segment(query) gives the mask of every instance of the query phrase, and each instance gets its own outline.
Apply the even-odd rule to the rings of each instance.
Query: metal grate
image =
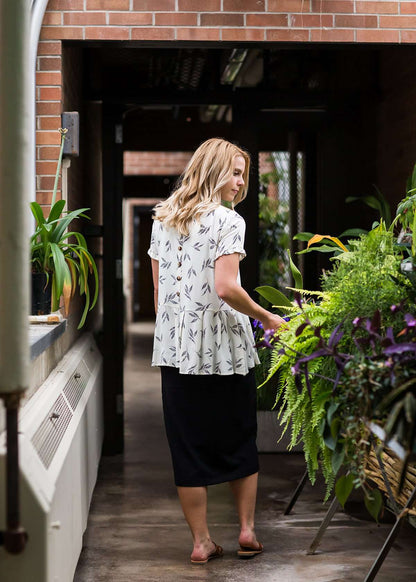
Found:
[[[74,412],[78,404],[88,382],[90,375],[90,373],[83,359],[78,365],[76,369],[73,374],[64,387],[63,392],[69,403]]]
[[[72,418],[72,414],[69,407],[61,394],[51,408],[43,421],[34,434],[31,441],[43,464],[48,469],[52,461]]]
[[[98,350],[94,348],[90,348],[85,352],[83,360],[84,361],[88,369],[91,373],[97,364],[97,360],[99,360],[100,356],[100,354]]]

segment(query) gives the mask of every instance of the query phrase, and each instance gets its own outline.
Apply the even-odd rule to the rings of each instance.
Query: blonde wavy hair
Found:
[[[200,219],[201,215],[220,205],[221,201],[221,191],[233,175],[235,156],[242,156],[245,161],[245,168],[243,174],[244,185],[239,191],[234,200],[234,206],[243,200],[247,195],[250,160],[249,153],[222,138],[211,138],[200,145],[191,158],[178,182],[177,187],[169,197],[156,205],[154,219],[161,221],[164,225],[176,228],[182,235],[188,235],[191,223]]]

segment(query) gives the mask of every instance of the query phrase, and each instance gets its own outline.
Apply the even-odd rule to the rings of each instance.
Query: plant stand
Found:
[[[369,455],[368,465],[366,470],[367,474],[387,496],[391,510],[396,514],[396,521],[389,533],[377,557],[373,563],[363,582],[372,582],[375,578],[397,537],[399,533],[404,519],[410,515],[415,515],[416,511],[412,508],[416,500],[416,470],[415,466],[410,466],[406,474],[405,485],[400,495],[394,495],[394,491],[398,484],[399,474],[397,468],[401,461],[388,449],[384,450],[387,461],[383,459],[377,448],[373,435],[370,439],[372,448]],[[332,519],[340,505],[336,497],[334,497],[320,526],[306,554],[313,555],[318,547]],[[307,479],[307,472],[304,473],[284,513],[286,516],[293,507],[302,491]],[[382,437],[379,427],[371,424],[370,428],[378,437]]]
[[[284,511],[284,515],[288,515],[291,511],[294,506],[304,487],[308,478],[308,471],[306,470],[296,488],[289,502]]]

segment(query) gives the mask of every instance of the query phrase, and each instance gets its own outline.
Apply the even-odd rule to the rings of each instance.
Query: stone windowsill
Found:
[[[29,336],[31,355],[31,360],[33,361],[50,347],[66,330],[67,320],[65,319],[55,324],[30,324],[29,329]]]

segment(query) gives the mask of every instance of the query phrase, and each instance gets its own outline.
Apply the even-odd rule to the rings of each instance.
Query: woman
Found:
[[[214,138],[206,141],[195,152],[183,174],[179,185],[169,198],[156,206],[149,254],[151,258],[155,296],[156,324],[152,365],[161,366],[164,417],[179,498],[193,537],[192,563],[205,564],[209,559],[221,556],[224,551],[211,540],[207,524],[207,485],[229,481],[235,497],[240,520],[239,557],[251,557],[262,552],[264,546],[256,540],[254,524],[258,471],[258,461],[256,445],[256,389],[253,369],[257,362],[249,316],[262,322],[264,329],[277,329],[284,321],[255,303],[240,285],[239,261],[245,257],[244,244],[245,222],[233,209],[247,194],[250,159],[246,151],[222,139]]]

